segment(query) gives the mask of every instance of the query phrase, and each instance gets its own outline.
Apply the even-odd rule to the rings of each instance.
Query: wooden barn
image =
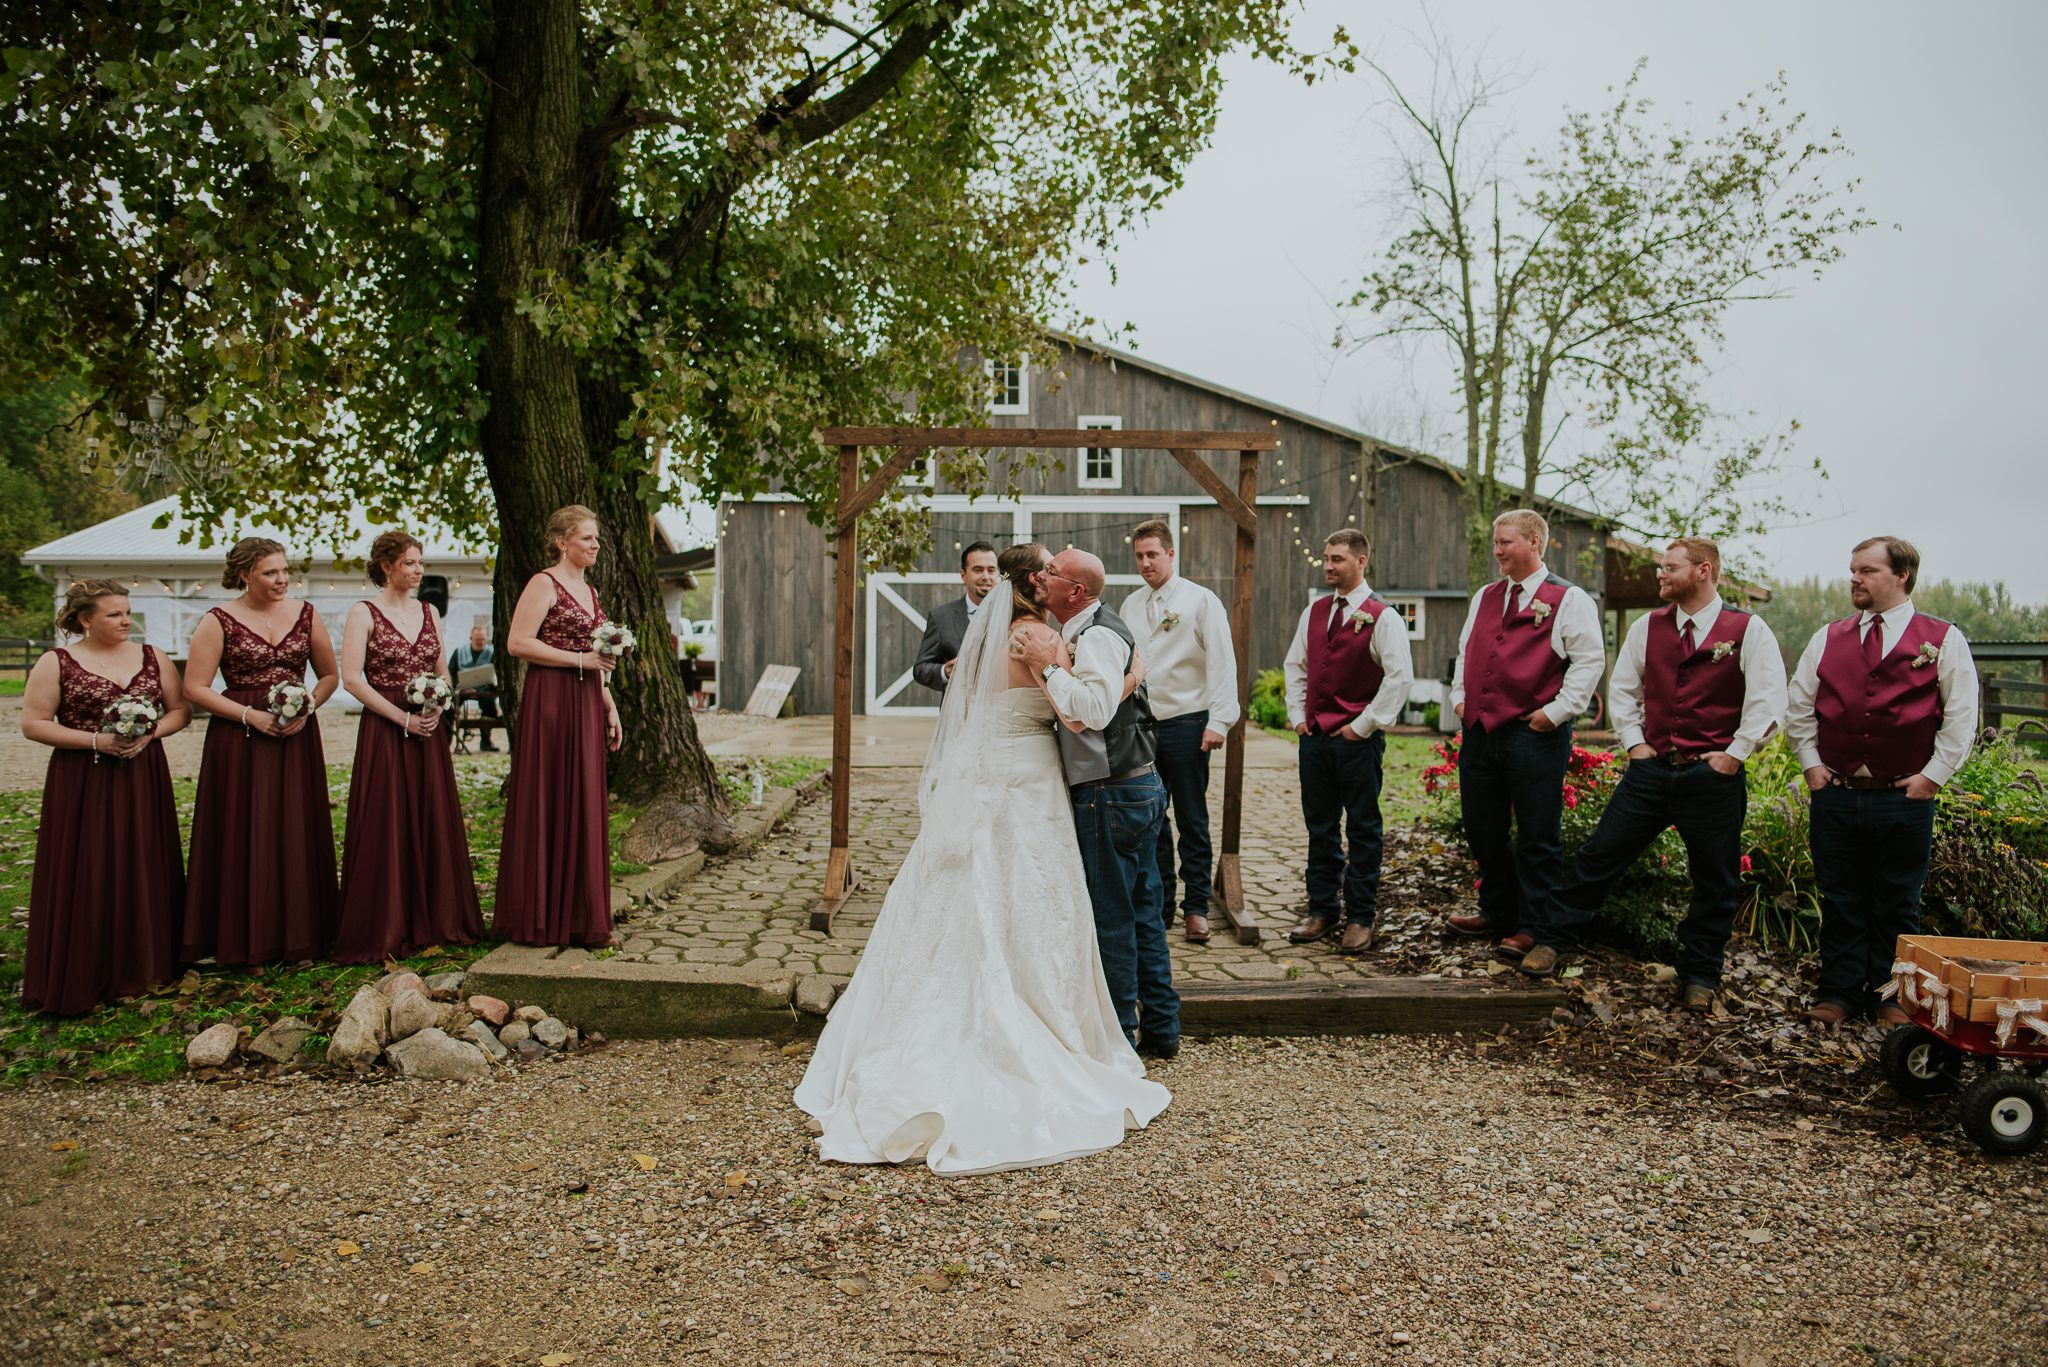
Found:
[[[996,393],[987,426],[1104,429],[1107,444],[1119,429],[1266,430],[1278,436],[1279,448],[1262,458],[1252,664],[1254,672],[1281,666],[1300,610],[1324,588],[1319,556],[1324,537],[1341,526],[1366,526],[1376,547],[1368,578],[1378,593],[1407,614],[1418,674],[1417,702],[1433,701],[1456,645],[1469,593],[1457,473],[1431,457],[1113,349],[1061,335],[1056,366],[993,363]],[[1178,527],[1178,571],[1230,600],[1234,525],[1168,452],[1106,446],[1062,454],[1066,468],[1023,472],[1017,500],[970,499],[938,482],[921,495],[933,509],[933,546],[911,573],[877,572],[864,577],[857,601],[855,709],[872,715],[935,712],[939,697],[910,678],[926,610],[961,592],[957,571],[961,548],[976,540],[1083,548],[1100,556],[1111,574],[1105,599],[1114,607],[1139,586],[1128,544],[1132,528],[1151,518],[1171,518]],[[795,664],[802,672],[792,696],[802,714],[830,711],[834,571],[824,531],[810,523],[793,495],[770,494],[719,508],[717,606],[722,696],[727,707],[740,707],[766,666]],[[1580,510],[1545,505],[1552,527],[1551,567],[1602,600],[1608,571],[1620,565],[1609,538]],[[1654,582],[1647,602],[1607,602],[1608,609],[1655,606]],[[1234,473],[1235,455],[1216,468]]]

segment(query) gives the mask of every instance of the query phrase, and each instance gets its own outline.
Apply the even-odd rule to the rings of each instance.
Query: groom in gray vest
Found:
[[[1159,876],[1156,852],[1167,809],[1167,793],[1154,765],[1153,721],[1144,685],[1124,699],[1122,686],[1136,650],[1133,632],[1099,599],[1106,577],[1099,558],[1071,548],[1055,557],[1038,578],[1043,603],[1060,625],[1072,657],[1072,670],[1060,667],[1049,640],[1023,647],[1022,660],[1045,680],[1050,697],[1065,716],[1086,725],[1081,733],[1061,725],[1058,735],[1107,985],[1126,1035],[1142,1054],[1164,1059],[1176,1056],[1180,1043],[1179,998],[1172,985],[1164,919],[1165,890]]]

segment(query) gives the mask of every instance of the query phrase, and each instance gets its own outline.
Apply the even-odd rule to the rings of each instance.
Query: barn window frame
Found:
[[[1079,449],[1077,483],[1079,487],[1093,489],[1117,489],[1123,486],[1123,449],[1119,447],[1089,447]],[[1087,430],[1122,431],[1121,415],[1084,415],[1077,419],[1077,428]]]
[[[1411,640],[1422,640],[1426,634],[1426,614],[1427,602],[1426,598],[1392,595],[1383,597],[1388,606],[1402,612],[1407,638]]]
[[[1030,363],[1026,360],[1002,361],[984,360],[984,370],[989,382],[990,400],[988,410],[991,414],[1007,416],[1028,416],[1030,412]],[[1007,398],[1014,393],[1014,400]]]

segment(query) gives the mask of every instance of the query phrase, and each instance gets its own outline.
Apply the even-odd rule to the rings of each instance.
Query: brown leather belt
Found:
[[[1830,779],[1831,785],[1854,791],[1874,791],[1894,789],[1899,781],[1891,778],[1881,778],[1873,776],[1846,776],[1837,774]]]
[[[1156,766],[1149,763],[1134,769],[1104,779],[1087,781],[1070,786],[1075,790],[1125,782],[1135,778],[1156,773]]]
[[[1652,757],[1658,761],[1675,768],[1686,768],[1707,762],[1707,757],[1704,752],[1692,755],[1686,755],[1676,751],[1669,751]]]

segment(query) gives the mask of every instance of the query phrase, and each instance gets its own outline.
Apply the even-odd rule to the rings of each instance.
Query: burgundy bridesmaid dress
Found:
[[[441,736],[415,737],[367,708],[362,714],[350,790],[342,866],[340,930],[331,958],[338,963],[365,963],[407,957],[431,945],[470,944],[482,937],[483,927],[451,756]],[[364,675],[372,688],[405,710],[404,691],[415,677],[436,673],[442,646],[432,614],[425,611],[417,639],[410,641],[370,602],[371,623]]]
[[[22,1003],[28,1010],[75,1015],[124,996],[134,996],[174,976],[177,923],[184,903],[184,876],[172,783],[161,742],[122,762],[84,750],[58,749],[51,754],[43,796],[32,884]],[[146,699],[163,708],[165,700],[156,652],[145,647],[145,662],[125,688],[80,665],[67,650],[58,649],[62,693],[56,719],[67,728],[98,732],[108,706],[124,694]]]
[[[521,685],[497,879],[494,924],[495,933],[522,944],[599,946],[611,942],[606,773],[606,722],[601,671],[527,664]],[[549,574],[556,596],[536,635],[542,643],[567,652],[589,651],[594,626],[607,620],[600,606],[593,617]]]
[[[319,958],[331,944],[339,915],[333,837],[324,755],[317,716],[290,737],[273,737],[245,727],[236,717],[213,717],[208,722],[192,822],[181,956],[187,963],[211,957],[224,967]],[[226,698],[255,712],[267,708],[269,688],[277,682],[304,683],[310,654],[313,608],[308,602],[291,632],[274,646],[219,607],[212,610],[225,634],[221,662]]]

